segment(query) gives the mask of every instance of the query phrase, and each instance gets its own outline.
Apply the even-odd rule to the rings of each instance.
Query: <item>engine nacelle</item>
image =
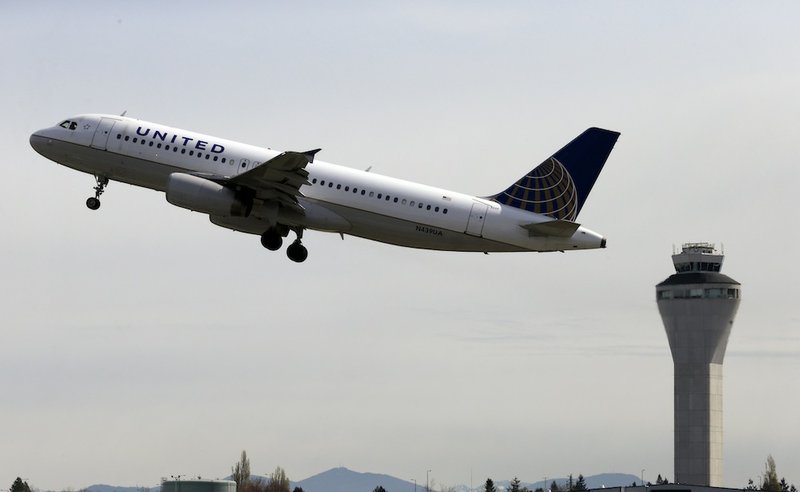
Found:
[[[166,189],[166,198],[168,202],[179,207],[212,215],[227,217],[245,217],[249,214],[252,207],[252,202],[243,200],[231,189],[204,178],[182,173],[172,173],[169,177]]]

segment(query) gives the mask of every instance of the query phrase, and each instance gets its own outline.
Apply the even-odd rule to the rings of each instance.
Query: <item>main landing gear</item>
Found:
[[[86,200],[86,205],[89,209],[94,210],[98,210],[101,204],[99,198],[103,192],[109,181],[107,177],[95,175],[96,182],[97,184],[94,188],[95,192],[95,196],[91,197]]]
[[[264,247],[272,251],[279,250],[283,243],[283,237],[288,236],[289,228],[279,224],[277,227],[270,228],[261,235],[261,242]],[[308,255],[307,249],[303,246],[301,241],[303,233],[303,229],[298,227],[293,229],[297,235],[297,239],[288,246],[286,250],[287,257],[294,262],[300,263],[306,260]]]

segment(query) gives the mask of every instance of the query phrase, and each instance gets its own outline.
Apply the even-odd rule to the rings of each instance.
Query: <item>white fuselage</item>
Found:
[[[531,235],[522,225],[553,221],[550,217],[503,205],[494,201],[315,160],[307,165],[309,185],[301,186],[299,201],[305,213],[281,209],[276,219],[269,203],[257,201],[248,217],[210,217],[216,225],[259,235],[277,222],[297,227],[347,234],[402,246],[440,250],[490,252],[513,251],[553,251],[604,247],[606,241],[598,234],[580,226],[571,237]],[[279,155],[278,151],[126,117],[94,114],[71,118],[78,126],[73,129],[56,126],[35,132],[31,137],[31,144],[40,154],[63,165],[97,176],[165,192],[171,173],[184,173],[232,178]]]

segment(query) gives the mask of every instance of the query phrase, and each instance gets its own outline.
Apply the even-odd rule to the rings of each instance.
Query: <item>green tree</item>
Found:
[[[30,486],[19,477],[17,477],[8,491],[13,492],[31,492]]]
[[[497,490],[491,478],[487,478],[487,479],[484,486],[484,492],[497,492]]]
[[[555,480],[551,482],[550,489],[551,492],[558,492],[561,490]]]
[[[780,483],[782,492],[797,492],[797,489],[794,484],[789,485],[784,476],[784,478],[781,479]]]
[[[765,471],[762,477],[761,489],[766,492],[781,492],[781,485],[778,479],[777,475],[775,462],[772,456],[770,454],[765,465]]]
[[[588,489],[584,476],[580,474],[579,473],[577,482],[574,484],[573,491],[587,491]]]
[[[243,492],[250,477],[250,463],[245,450],[243,450],[239,461],[232,468],[232,475],[233,479],[236,483],[236,488],[237,492]]]
[[[301,488],[303,487],[296,486],[293,490],[293,492],[303,492],[305,491]]]
[[[379,485],[372,491],[375,492],[386,492],[386,490],[380,485]]]
[[[284,470],[279,465],[271,475],[264,492],[290,492],[290,482]]]
[[[520,481],[516,475],[513,480],[510,483],[510,491],[513,492],[521,492]]]

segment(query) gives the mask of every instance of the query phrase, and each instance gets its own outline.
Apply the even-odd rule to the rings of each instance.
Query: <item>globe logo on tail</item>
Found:
[[[578,210],[578,198],[575,183],[566,168],[554,157],[550,157],[505,191],[494,197],[500,203],[558,219],[573,221],[576,219]]]

